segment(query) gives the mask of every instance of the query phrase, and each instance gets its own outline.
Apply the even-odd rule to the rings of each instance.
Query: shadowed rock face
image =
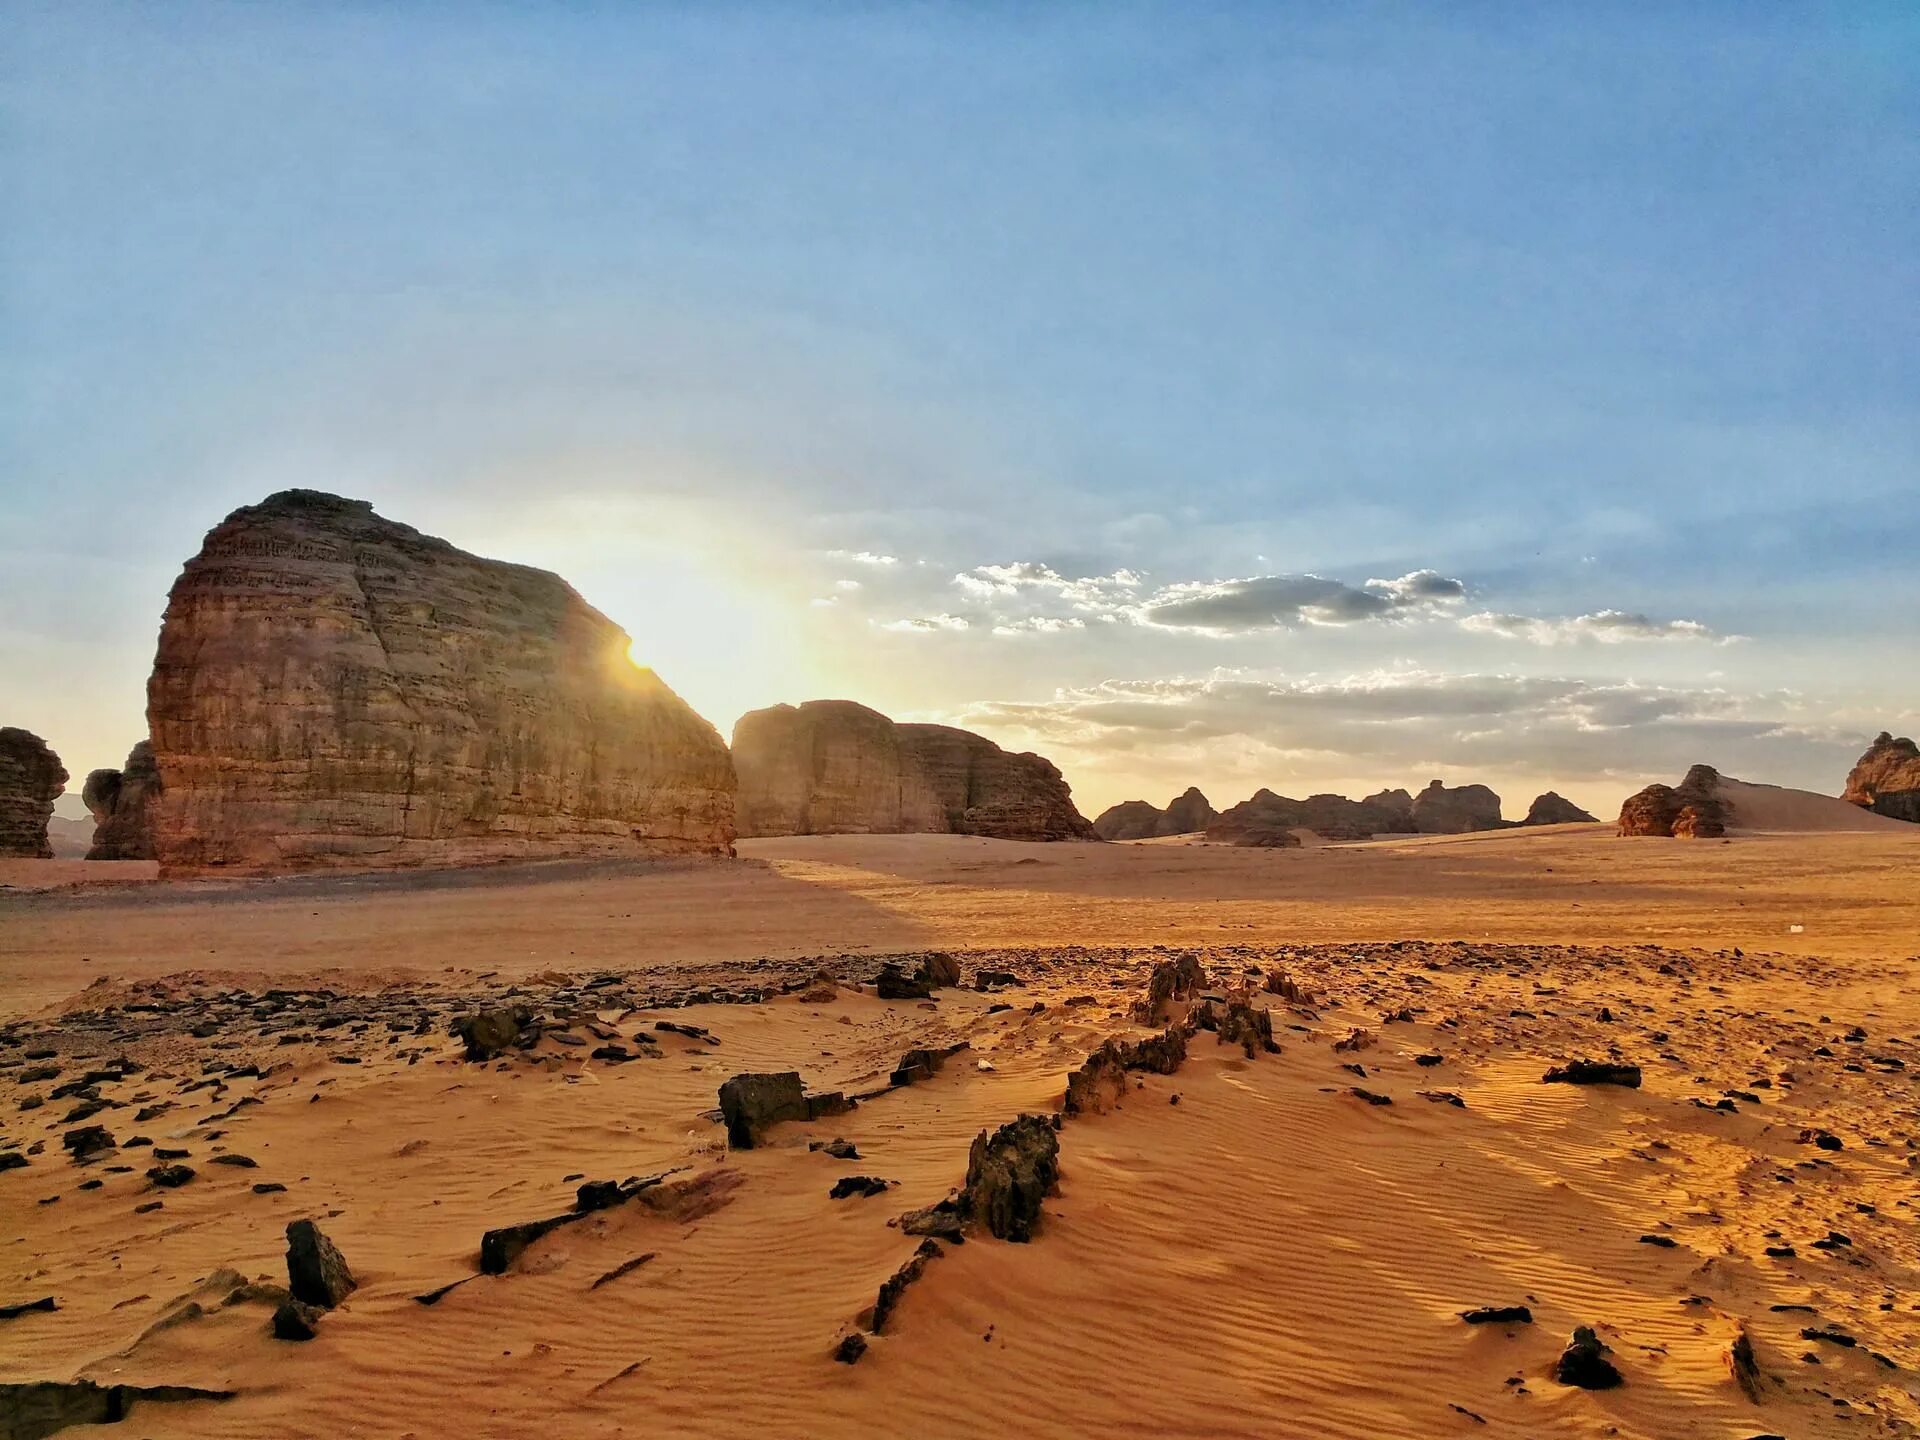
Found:
[[[823,700],[751,711],[735,724],[732,747],[738,784],[739,833],[758,836],[846,833],[919,833],[945,830],[944,814],[923,774],[904,750],[897,726],[887,716],[851,701]]]
[[[1723,835],[1731,819],[1730,806],[1717,794],[1720,778],[1712,766],[1696,765],[1690,768],[1679,787],[1652,784],[1623,802],[1617,829],[1621,836],[1648,835],[1686,838],[1713,838]]]
[[[1912,738],[1895,738],[1888,732],[1881,732],[1850,772],[1842,798],[1879,814],[1910,822],[1920,822],[1920,748]]]
[[[1412,801],[1411,811],[1414,828],[1421,833],[1438,834],[1463,833],[1502,828],[1500,797],[1487,786],[1475,784],[1454,788],[1435,780]]]
[[[1162,810],[1145,801],[1127,801],[1109,808],[1093,821],[1094,832],[1103,840],[1122,841],[1188,834],[1204,831],[1218,815],[1204,795],[1196,788],[1191,787]]]
[[[1595,817],[1554,792],[1549,791],[1537,796],[1530,806],[1526,817],[1521,823],[1525,825],[1544,825],[1595,821]]]
[[[1302,827],[1331,840],[1369,839],[1375,833],[1408,829],[1407,817],[1388,805],[1376,804],[1372,800],[1357,802],[1340,795],[1319,794],[1300,801],[1262,789],[1249,799],[1220,813],[1207,828],[1207,839],[1227,843],[1285,843],[1272,837]]]
[[[841,833],[958,833],[1021,840],[1095,839],[1094,830],[1073,806],[1070,789],[1056,768],[1039,755],[1009,753],[980,735],[946,726],[899,724],[870,709],[845,701],[816,701],[796,707],[783,705],[743,715],[734,731],[734,764],[740,780],[741,834],[754,836]]]
[[[368,503],[294,490],[235,512],[210,533],[171,590],[147,697],[152,751],[162,789],[148,801],[154,857],[171,872],[220,867],[264,871],[332,865],[399,865],[579,853],[727,852],[733,839],[733,767],[717,733],[652,673],[629,662],[627,636],[552,573],[476,557],[375,514]]]
[[[134,746],[122,770],[99,769],[88,773],[81,795],[96,824],[87,860],[149,860],[153,858],[150,807],[161,789],[151,742],[143,740]]]
[[[35,734],[17,727],[0,727],[0,856],[53,859],[47,831],[55,800],[63,793],[68,775],[55,753]]]

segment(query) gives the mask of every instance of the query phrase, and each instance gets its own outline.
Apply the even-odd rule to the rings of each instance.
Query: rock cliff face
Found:
[[[946,830],[944,811],[922,772],[907,754],[895,722],[878,712],[849,701],[825,700],[758,710],[741,717],[733,730],[732,751],[738,783],[738,823],[742,836],[767,836],[846,833],[920,833]]]
[[[984,737],[951,727],[896,723],[872,709],[845,701],[816,701],[749,712],[734,727],[734,765],[739,778],[740,833],[745,836],[847,833],[960,833],[1021,840],[1094,839],[1098,836],[1073,805],[1069,788],[1057,769],[1039,755],[1008,753]]]
[[[1414,829],[1422,833],[1439,834],[1463,833],[1502,828],[1500,797],[1485,785],[1473,784],[1455,788],[1446,786],[1436,779],[1412,801],[1411,810]]]
[[[1888,732],[1881,732],[1850,772],[1842,799],[1892,818],[1920,823],[1920,748],[1912,738],[1895,738]]]
[[[1707,765],[1693,765],[1677,788],[1654,783],[1624,801],[1617,825],[1620,836],[1647,835],[1687,838],[1710,838],[1724,835],[1727,823],[1731,823],[1731,808],[1717,793],[1721,776]]]
[[[1031,752],[1011,753],[979,735],[956,728],[929,724],[902,724],[898,728],[904,750],[913,757],[946,818],[945,828],[952,832],[1018,840],[1094,840],[1098,838],[1072,802],[1070,789],[1057,768],[1044,758]]]
[[[655,675],[628,660],[628,636],[552,573],[476,557],[375,514],[368,503],[294,490],[235,512],[211,532],[171,590],[148,692],[148,716],[159,789],[147,802],[154,857],[172,872],[216,867],[263,871],[331,865],[400,865],[578,853],[727,852],[733,838],[733,772],[721,738]]]
[[[55,753],[37,735],[17,727],[0,727],[0,856],[49,859],[54,857],[47,832],[55,800],[63,793],[68,776]]]
[[[1530,806],[1527,815],[1521,824],[1529,826],[1584,822],[1595,822],[1595,817],[1554,792],[1549,791],[1537,796]]]
[[[1383,827],[1388,832],[1412,832],[1415,828],[1412,794],[1402,788],[1392,788],[1362,798],[1362,804],[1373,808],[1392,822]]]
[[[1317,794],[1300,801],[1262,789],[1249,799],[1220,813],[1207,829],[1207,838],[1215,842],[1273,844],[1273,834],[1302,827],[1331,840],[1367,839],[1376,833],[1407,829],[1406,817],[1390,804],[1376,804],[1371,800],[1358,802],[1336,794]]]
[[[153,860],[150,805],[160,794],[161,787],[151,742],[143,740],[134,746],[122,770],[99,769],[88,773],[81,795],[94,820],[95,828],[87,858],[91,860]]]
[[[1217,814],[1203,793],[1194,787],[1190,787],[1162,810],[1144,801],[1127,801],[1109,808],[1093,821],[1094,832],[1103,840],[1116,841],[1143,839],[1202,832],[1213,822]]]

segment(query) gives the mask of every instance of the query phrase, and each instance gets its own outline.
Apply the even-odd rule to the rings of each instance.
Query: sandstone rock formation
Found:
[[[1529,826],[1584,822],[1595,822],[1595,817],[1554,792],[1550,791],[1537,796],[1530,806],[1527,815],[1521,824]]]
[[[1203,832],[1218,815],[1204,794],[1195,787],[1190,787],[1162,810],[1145,801],[1127,801],[1109,808],[1093,821],[1094,832],[1103,840],[1118,841],[1154,838]]]
[[[1414,829],[1421,833],[1440,834],[1464,833],[1502,828],[1500,797],[1485,785],[1473,784],[1455,788],[1446,786],[1436,779],[1412,801],[1411,811]]]
[[[47,834],[55,800],[63,793],[68,776],[55,753],[37,735],[16,727],[0,727],[0,856],[48,859],[54,857]]]
[[[1391,802],[1377,803],[1379,796],[1359,803],[1340,795],[1318,794],[1299,801],[1262,789],[1249,799],[1220,813],[1207,828],[1207,839],[1230,844],[1278,844],[1277,833],[1303,827],[1329,840],[1365,840],[1376,833],[1409,829],[1408,816],[1398,812]],[[1382,792],[1388,797],[1406,792]]]
[[[1038,754],[1011,754],[980,735],[946,726],[896,723],[871,709],[846,701],[814,701],[796,707],[783,705],[748,713],[735,726],[732,754],[739,779],[740,834],[749,836],[840,833],[957,833],[1023,840],[1095,839],[1094,830],[1073,806],[1070,789],[1056,768]]]
[[[150,805],[160,795],[161,787],[151,742],[143,739],[133,747],[122,770],[96,769],[88,774],[81,795],[96,824],[92,843],[86,857],[91,860],[149,860],[153,858]]]
[[[908,756],[895,722],[878,712],[850,701],[822,700],[753,711],[741,717],[733,731],[732,748],[738,787],[738,826],[743,837],[843,833],[919,833],[945,830],[944,813],[924,775]]]
[[[1876,738],[1850,772],[1842,798],[1879,814],[1911,822],[1920,822],[1920,746],[1911,738],[1896,738],[1884,730]]]
[[[1392,822],[1383,827],[1384,832],[1393,833],[1412,832],[1415,828],[1413,809],[1413,796],[1404,788],[1393,788],[1380,791],[1362,798],[1361,804],[1374,808]]]
[[[1723,835],[1731,817],[1731,809],[1717,793],[1721,776],[1706,764],[1691,767],[1678,788],[1654,783],[1624,801],[1617,825],[1621,836],[1638,835],[1677,836],[1684,838],[1709,838]]]
[[[370,504],[311,491],[286,491],[235,512],[213,531],[171,590],[148,692],[148,717],[160,788],[148,801],[154,857],[169,871],[217,867],[261,871],[333,865],[397,865],[575,853],[728,852],[733,838],[733,767],[720,737],[652,672],[629,661],[627,635],[550,572],[480,558],[375,514]]]

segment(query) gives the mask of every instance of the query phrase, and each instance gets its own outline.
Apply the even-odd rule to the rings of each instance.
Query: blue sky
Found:
[[[635,635],[635,651],[725,730],[749,706],[829,694],[965,724],[1054,756],[1089,807],[1203,784],[1215,798],[1482,777],[1518,808],[1550,783],[1597,808],[1691,761],[1832,792],[1873,730],[1920,726],[1913,648],[1920,501],[1920,12],[1909,6],[1103,6],[83,5],[10,6],[0,109],[0,447],[0,719],[44,733],[76,773],[116,760],[142,732],[142,688],[167,584],[227,510],[293,484],[339,491],[476,551],[554,567]],[[1429,572],[1458,589],[1419,597],[1382,584]]]

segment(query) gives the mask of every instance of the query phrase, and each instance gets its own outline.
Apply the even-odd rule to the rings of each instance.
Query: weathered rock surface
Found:
[[[1382,796],[1358,802],[1336,794],[1317,794],[1300,801],[1263,789],[1247,800],[1220,813],[1206,829],[1208,840],[1232,844],[1284,844],[1276,837],[1299,827],[1331,840],[1364,840],[1377,833],[1403,831],[1412,828],[1409,813],[1396,807],[1391,798],[1406,792],[1381,792]]]
[[[1018,1242],[1030,1241],[1039,1223],[1042,1202],[1058,1182],[1058,1139],[1052,1124],[1045,1116],[1025,1114],[990,1134],[982,1130],[971,1146],[965,1189],[970,1216],[997,1238]]]
[[[149,800],[154,855],[166,870],[280,870],[333,865],[384,866],[559,854],[728,851],[733,838],[733,770],[720,736],[652,672],[629,661],[627,635],[550,572],[476,557],[376,514],[369,504],[310,491],[286,491],[235,512],[210,533],[171,590],[148,692],[148,722],[161,790]]]
[[[324,1309],[330,1309],[342,1303],[358,1285],[340,1251],[311,1219],[302,1219],[289,1223],[286,1229],[289,1290],[295,1300]]]
[[[1361,804],[1371,807],[1393,822],[1385,828],[1391,832],[1408,832],[1414,830],[1413,797],[1405,788],[1391,788],[1363,797]]]
[[[127,1419],[138,1404],[201,1401],[223,1401],[233,1397],[234,1391],[170,1385],[99,1384],[88,1379],[63,1382],[53,1381],[0,1384],[0,1423],[5,1423],[5,1440],[39,1440],[71,1427],[117,1424]]]
[[[1530,806],[1522,825],[1531,826],[1570,823],[1589,823],[1595,821],[1595,817],[1554,792],[1550,791],[1537,796]]]
[[[1487,786],[1476,784],[1449,788],[1436,778],[1411,802],[1412,827],[1421,833],[1436,834],[1465,833],[1502,828],[1500,797]]]
[[[1849,773],[1842,798],[1879,814],[1906,821],[1920,823],[1920,746],[1910,737],[1895,738],[1884,730],[1876,738]]]
[[[1120,841],[1153,838],[1203,832],[1218,815],[1204,794],[1196,788],[1190,787],[1161,810],[1145,801],[1127,801],[1109,808],[1093,821],[1094,832],[1103,840]]]
[[[946,726],[898,724],[878,712],[848,701],[816,701],[749,712],[735,725],[733,763],[739,778],[740,833],[745,836],[845,833],[958,833],[1024,840],[1092,839],[1096,833],[1073,806],[1069,788],[1051,763],[1034,754],[1010,754],[983,737]]]
[[[150,809],[162,790],[150,740],[142,740],[133,747],[122,770],[96,769],[86,777],[81,797],[93,817],[95,828],[87,858],[91,860],[149,860],[153,858]]]
[[[808,1095],[797,1072],[745,1073],[730,1078],[719,1087],[719,1100],[730,1148],[754,1149],[766,1129],[781,1121],[806,1120],[845,1113],[852,1105],[840,1091]]]
[[[48,825],[55,800],[63,793],[68,776],[57,755],[34,733],[15,727],[0,727],[0,856],[52,859],[54,854],[48,839]]]
[[[1620,1373],[1606,1357],[1610,1348],[1601,1340],[1590,1326],[1577,1326],[1569,1343],[1555,1364],[1554,1378],[1563,1385],[1592,1390],[1607,1389],[1620,1385],[1623,1381]]]
[[[1654,783],[1624,801],[1618,821],[1618,833],[1623,836],[1642,835],[1706,838],[1723,835],[1732,818],[1731,808],[1717,793],[1721,776],[1711,766],[1697,765],[1691,767],[1678,788]]]

